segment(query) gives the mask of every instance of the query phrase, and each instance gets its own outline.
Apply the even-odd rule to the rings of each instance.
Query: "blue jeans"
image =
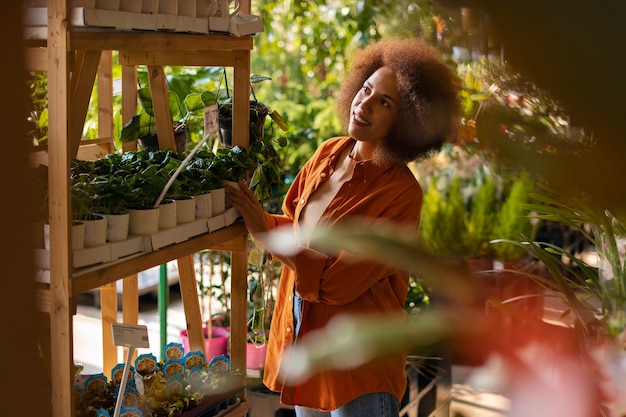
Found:
[[[397,399],[391,394],[384,392],[377,392],[363,395],[336,409],[329,412],[325,412],[305,407],[295,406],[296,417],[398,417],[399,413],[399,407]]]

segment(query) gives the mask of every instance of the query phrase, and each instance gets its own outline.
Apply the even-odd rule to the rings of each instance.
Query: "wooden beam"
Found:
[[[231,345],[231,369],[238,369],[244,371],[246,367],[247,327],[247,313],[248,309],[247,302],[247,283],[248,261],[248,252],[246,250],[242,252],[232,252],[231,267]],[[240,243],[247,249],[247,236],[243,236]],[[246,395],[245,390],[239,393],[241,399],[245,401]]]
[[[148,51],[161,50],[167,50],[182,51],[186,50],[197,51],[226,51],[253,50],[253,36],[236,37],[227,35],[213,34],[208,35],[165,32],[134,32],[130,37],[128,32],[118,31],[107,31],[91,30],[73,32],[71,38],[71,50],[94,50],[98,51],[109,50],[144,50]]]
[[[122,106],[121,110],[122,114],[122,124],[125,125],[137,112],[137,76],[136,67],[133,65],[122,65]],[[123,151],[125,152],[137,149],[137,145],[136,141],[129,143],[123,143],[122,146]]]
[[[117,347],[113,344],[112,329],[112,324],[117,322],[117,294],[116,283],[115,281],[100,287],[100,300],[101,320],[102,342],[103,353],[102,368],[105,372],[113,368],[119,361]]]
[[[105,143],[88,143],[91,142],[96,142],[96,140],[92,141],[82,141],[77,153],[76,158],[82,160],[94,160],[103,157],[112,152],[110,148],[110,139]]]
[[[237,120],[237,123],[233,123],[233,134],[232,145],[247,148],[249,143],[249,139],[250,111],[249,107],[250,95],[250,60],[249,53],[237,58],[234,68],[233,106],[233,120]]]
[[[166,51],[148,49],[150,50],[124,50],[119,52],[119,60],[126,65],[140,65],[163,66],[169,65],[178,66],[222,66],[233,67],[242,59],[249,55],[249,51],[234,51],[230,52],[214,51],[174,51],[170,50]]]
[[[31,48],[24,48],[25,56],[25,69],[28,71],[39,71],[48,72],[48,52],[46,48],[38,48],[35,47]]]
[[[112,153],[115,148],[113,133],[114,122],[113,121],[113,87],[112,64],[112,51],[102,51],[97,72],[98,109],[98,138],[108,138],[108,153]]]
[[[72,294],[77,295],[103,285],[113,279],[119,279],[171,261],[184,255],[206,249],[210,249],[218,245],[223,250],[240,251],[244,246],[237,240],[242,236],[248,235],[244,223],[237,223],[226,228],[192,238],[184,242],[141,255],[128,262],[112,263],[104,267],[99,266],[78,271],[74,274],[71,284]]]
[[[139,316],[139,302],[138,279],[138,274],[133,274],[124,278],[123,282],[122,297],[122,321],[126,324],[137,324]],[[135,349],[133,361],[139,355]],[[126,357],[127,351],[126,349],[124,352],[124,357]]]
[[[180,289],[186,320],[186,328],[189,342],[190,350],[199,350],[206,355],[206,350],[204,340],[201,312],[199,304],[197,284],[193,259],[193,254],[178,258],[178,265]]]
[[[148,75],[150,86],[153,108],[157,130],[158,140],[160,149],[169,149],[176,150],[175,140],[173,128],[173,122],[169,105],[167,84],[163,66],[148,66]]]
[[[78,153],[90,100],[100,60],[101,51],[87,51],[84,53],[77,54],[76,67],[72,76],[72,110],[68,140],[72,158],[75,158]]]
[[[70,308],[71,242],[70,227],[71,223],[69,171],[71,156],[67,141],[69,126],[69,74],[68,61],[70,61],[67,29],[66,25],[69,8],[67,0],[48,0],[48,42],[55,48],[48,48],[49,78],[49,201],[51,245],[50,256],[50,323],[52,341],[51,346],[51,404],[52,416],[57,417],[74,416],[73,328]]]

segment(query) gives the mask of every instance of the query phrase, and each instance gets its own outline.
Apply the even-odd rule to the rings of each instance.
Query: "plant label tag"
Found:
[[[127,324],[113,323],[112,325],[113,341],[114,345],[118,346],[146,348],[149,348],[149,341],[147,327],[144,325],[131,325]]]
[[[204,108],[204,132],[205,136],[207,136],[217,132],[218,128],[218,108],[217,104],[215,104]]]

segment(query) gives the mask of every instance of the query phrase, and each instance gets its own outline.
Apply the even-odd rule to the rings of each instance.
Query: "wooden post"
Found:
[[[178,259],[178,264],[180,287],[181,296],[183,303],[186,321],[186,327],[188,334],[190,350],[199,350],[206,354],[202,326],[202,321],[201,312],[199,304],[198,293],[193,260],[193,254]]]
[[[73,332],[70,305],[71,248],[71,237],[70,230],[71,222],[69,166],[72,155],[66,140],[71,134],[69,123],[70,116],[68,99],[69,95],[69,50],[67,28],[68,4],[67,0],[49,0],[48,5],[48,44],[56,46],[48,48],[49,81],[49,202],[51,243],[50,258],[50,306],[51,337],[54,342],[51,345],[51,357],[52,415],[57,416],[73,416]]]
[[[168,92],[165,74],[163,66],[148,66],[149,79],[152,98],[152,102],[157,130],[159,145],[159,149],[169,149],[176,150],[175,140],[174,136],[172,120],[168,98]]]

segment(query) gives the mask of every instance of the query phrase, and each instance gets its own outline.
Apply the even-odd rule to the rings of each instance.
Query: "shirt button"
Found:
[[[321,177],[324,178],[328,175],[324,172],[322,174],[321,172]]]
[[[300,204],[305,204],[305,199],[301,199],[300,202]]]
[[[291,327],[287,327],[286,330],[287,333],[291,333],[292,331]]]
[[[292,296],[288,296],[288,300],[291,301],[292,301],[293,297]]]

